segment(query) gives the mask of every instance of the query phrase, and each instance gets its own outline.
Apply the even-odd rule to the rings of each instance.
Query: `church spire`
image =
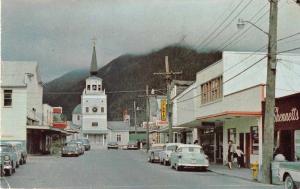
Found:
[[[95,46],[95,42],[94,40],[93,47],[93,51],[90,70],[90,75],[97,75],[97,60]]]

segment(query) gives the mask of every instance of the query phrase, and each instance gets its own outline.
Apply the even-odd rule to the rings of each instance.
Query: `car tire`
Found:
[[[19,164],[22,165],[23,165],[23,156],[20,160]]]
[[[178,164],[175,165],[176,171],[181,171],[182,169],[182,167],[177,165]]]
[[[291,176],[290,175],[286,175],[288,176],[285,178],[284,188],[287,189],[296,189],[295,183],[294,182]]]
[[[26,164],[26,158],[23,158],[23,164]]]
[[[12,173],[15,173],[16,171],[16,163],[15,166],[13,166],[12,171]],[[12,164],[12,165],[14,165],[13,161]]]
[[[163,159],[163,165],[166,166],[167,166],[167,163],[165,159]]]
[[[16,164],[16,168],[19,168],[19,161],[17,161]]]
[[[152,152],[151,157],[151,163],[154,163],[154,154]]]
[[[10,170],[6,170],[5,173],[6,176],[11,176],[13,171],[11,170],[13,169],[8,169]]]

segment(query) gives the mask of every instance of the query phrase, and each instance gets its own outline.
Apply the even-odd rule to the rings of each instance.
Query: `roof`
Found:
[[[42,83],[40,76],[37,62],[27,61],[3,61],[1,62],[2,66],[1,72],[2,78],[2,82],[1,87],[25,87],[27,86],[25,82],[25,76],[27,75],[29,79],[32,77],[36,77],[37,80],[39,84],[43,84]]]
[[[98,71],[97,68],[97,59],[96,55],[95,44],[93,47],[93,51],[91,63],[90,72],[91,75],[96,75]]]
[[[106,134],[110,131],[106,130],[83,130],[81,131],[85,134]]]
[[[73,109],[72,114],[81,114],[81,110],[82,110],[81,108],[81,104],[79,104]]]
[[[113,131],[129,131],[129,126],[127,122],[121,121],[108,121],[107,124],[108,124],[108,128]]]
[[[145,132],[148,130],[146,128],[140,127],[136,127],[137,132]],[[130,127],[129,130],[130,132],[134,132],[135,131],[135,127]]]
[[[194,147],[203,148],[199,145],[195,144],[180,144],[179,143],[178,148],[181,147]]]

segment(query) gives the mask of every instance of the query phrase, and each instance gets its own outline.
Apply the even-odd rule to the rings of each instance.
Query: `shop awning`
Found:
[[[236,118],[245,117],[258,117],[262,116],[262,112],[256,112],[238,111],[226,111],[221,113],[209,115],[208,116],[198,117],[197,119],[203,122],[219,122]]]
[[[55,128],[45,125],[40,125],[42,126],[38,125],[27,125],[26,127],[27,129],[38,130],[43,130],[51,132],[51,131],[56,132],[58,132],[62,134],[71,135],[72,133],[67,131]]]

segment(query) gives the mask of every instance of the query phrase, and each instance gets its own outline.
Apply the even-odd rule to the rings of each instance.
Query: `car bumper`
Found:
[[[198,168],[207,168],[210,166],[206,164],[199,164],[185,163],[178,163],[178,166],[186,167],[190,167],[193,168],[191,167],[195,168],[193,167]]]

